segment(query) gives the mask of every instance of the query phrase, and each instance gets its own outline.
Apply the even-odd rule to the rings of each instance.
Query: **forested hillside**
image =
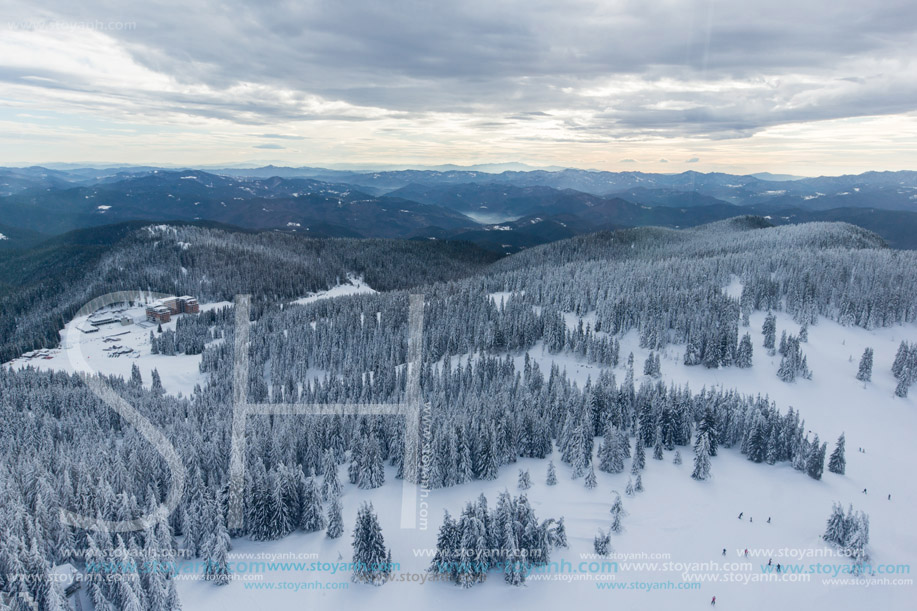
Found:
[[[7,360],[24,351],[58,344],[57,333],[78,308],[95,296],[118,290],[137,290],[195,295],[205,300],[225,300],[240,292],[254,294],[258,302],[292,299],[333,286],[350,274],[362,275],[372,287],[385,290],[462,277],[493,261],[496,256],[466,243],[431,241],[312,239],[296,234],[247,232],[233,228],[219,229],[212,225],[167,224],[161,225],[134,222],[73,232],[26,251],[0,257],[0,360]]]
[[[826,466],[826,444],[805,425],[803,410],[728,388],[700,388],[660,381],[660,355],[670,345],[685,345],[683,365],[704,370],[749,369],[756,351],[778,352],[773,312],[793,317],[779,341],[780,384],[823,374],[806,367],[806,329],[825,319],[867,330],[917,321],[917,254],[887,249],[876,235],[843,223],[771,227],[761,219],[749,217],[687,230],[644,228],[589,235],[538,247],[496,262],[473,246],[435,242],[315,240],[274,233],[248,234],[195,226],[149,226],[131,229],[85,268],[85,279],[46,296],[39,291],[4,298],[5,350],[52,337],[50,322],[65,319],[87,299],[110,290],[152,290],[195,294],[205,301],[226,300],[243,291],[257,295],[249,350],[248,398],[258,403],[398,403],[406,398],[408,292],[424,294],[423,360],[419,375],[422,400],[423,453],[407,454],[403,421],[393,416],[250,417],[247,428],[244,525],[230,530],[227,521],[235,321],[227,308],[189,319],[151,341],[154,353],[199,352],[202,381],[187,398],[166,394],[157,374],[146,380],[137,367],[130,379],[108,382],[166,435],[188,472],[176,512],[131,534],[110,532],[103,527],[73,528],[61,522],[59,508],[107,520],[128,520],[161,504],[175,480],[162,458],[77,375],[0,368],[0,440],[18,453],[3,453],[0,516],[7,529],[0,545],[4,576],[23,566],[42,576],[52,564],[184,554],[211,561],[206,578],[221,584],[230,578],[226,555],[232,540],[278,540],[298,531],[342,535],[342,490],[371,491],[404,476],[433,490],[495,480],[513,462],[555,456],[572,477],[595,487],[596,473],[623,474],[627,460],[639,491],[648,453],[660,461],[666,451],[695,464],[683,477],[710,478],[710,458],[731,447],[764,471],[787,466],[819,481]],[[566,542],[562,520],[537,521],[524,500],[501,496],[493,515],[480,498],[457,523],[444,519],[437,557],[456,582],[470,588],[499,558],[473,568],[449,565],[449,537],[456,537],[464,550],[527,549],[523,569],[505,579],[515,585]],[[87,584],[96,608],[174,609],[177,595],[172,572],[148,576],[131,574],[119,585],[96,574]],[[350,274],[360,275],[379,292],[291,305],[293,298],[334,285]],[[528,353],[539,344],[547,355],[564,355],[596,369],[584,383],[554,364],[544,370]],[[47,609],[57,608],[56,593],[43,582],[1,578],[0,589],[29,593]],[[903,343],[894,371],[904,396],[917,377],[917,349]],[[620,347],[635,331],[647,359],[638,363]],[[514,535],[495,525],[520,511],[521,530]],[[621,532],[621,521],[620,499],[612,508],[612,532]],[[383,584],[391,575],[381,568],[362,577]],[[361,508],[358,521],[374,521],[371,509]],[[761,332],[749,323],[767,311]],[[531,484],[520,472],[520,490]]]

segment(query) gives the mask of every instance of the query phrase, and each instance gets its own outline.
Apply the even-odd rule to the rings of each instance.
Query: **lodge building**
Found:
[[[178,297],[174,296],[162,298],[147,306],[146,311],[146,317],[148,321],[159,323],[166,323],[170,321],[172,315],[185,313],[190,314],[194,314],[199,313],[199,304],[196,298],[186,295]]]

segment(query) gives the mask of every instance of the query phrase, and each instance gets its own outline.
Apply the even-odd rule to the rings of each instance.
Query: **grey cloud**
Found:
[[[699,157],[693,157],[685,161],[685,163],[694,164],[692,163],[697,163],[700,161]]]
[[[78,6],[65,0],[47,0],[42,6],[66,19],[85,20],[111,16],[138,24],[134,31],[111,31],[139,63],[189,85],[206,85],[219,92],[243,81],[278,88],[304,98],[312,95],[385,110],[409,122],[427,113],[446,112],[471,115],[483,121],[544,119],[554,109],[578,112],[579,119],[567,123],[568,130],[586,132],[597,138],[692,135],[719,138],[743,136],[779,123],[917,110],[912,84],[917,78],[911,57],[917,56],[917,4],[907,0],[887,0],[874,7],[860,2],[777,0],[735,3],[692,0],[682,3],[626,1],[618,4],[586,1],[571,3],[473,0],[465,3],[402,0],[392,3],[358,0],[347,2],[252,3],[239,0],[207,0],[189,5],[175,1],[125,5],[114,0],[91,0]],[[253,124],[282,120],[367,120],[347,113],[309,114],[281,101],[260,98],[194,101],[162,93],[153,105],[188,107],[187,112]],[[615,89],[607,96],[583,97],[579,92],[627,77],[676,85],[643,90]],[[21,0],[14,18],[29,18],[31,6]],[[659,104],[674,101],[692,110],[659,110]],[[749,88],[724,89],[727,82],[741,82]]]
[[[276,144],[263,144],[259,145],[255,145],[254,148],[261,149],[282,150],[286,148],[286,147]]]

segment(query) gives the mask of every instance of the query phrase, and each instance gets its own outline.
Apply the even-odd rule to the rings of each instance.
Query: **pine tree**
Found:
[[[710,477],[710,447],[709,438],[706,432],[702,432],[698,438],[695,448],[695,456],[694,469],[691,478],[702,481]]]
[[[165,393],[165,390],[162,384],[161,378],[158,370],[154,368],[151,375],[151,391],[154,395],[162,397]]]
[[[859,369],[855,379],[865,382],[871,381],[872,370],[873,366],[873,349],[867,347],[864,351],[859,364]]]
[[[456,523],[451,516],[448,511],[444,511],[444,519],[438,534],[436,552],[428,572],[439,575],[447,574],[456,581],[459,557],[457,551],[460,546],[460,534]]]
[[[645,454],[645,447],[642,434],[638,433],[635,447],[634,462],[633,460],[634,468],[634,473],[645,468],[645,463],[646,459]]]
[[[820,480],[823,472],[825,460],[827,443],[819,445],[819,437],[816,435],[811,447],[806,463],[806,470],[808,475],[814,479]]]
[[[895,392],[895,396],[902,398],[906,398],[908,396],[908,392],[910,384],[906,378],[902,378],[896,386]]]
[[[748,368],[752,367],[753,361],[753,347],[751,337],[749,333],[745,333],[741,340],[737,351],[736,362],[736,366],[740,368]]]
[[[663,452],[664,446],[663,442],[662,427],[657,425],[656,430],[653,452],[653,458],[656,460],[663,460],[664,456]]]
[[[633,482],[631,478],[629,478],[625,488],[625,494],[628,496],[634,496],[634,487]]]
[[[705,409],[704,415],[698,427],[698,441],[701,434],[706,434],[707,439],[709,446],[709,455],[713,457],[717,456],[718,448],[718,438],[719,432],[716,425],[716,416],[711,408],[709,407]]]
[[[642,482],[642,478],[640,474],[636,475],[635,486],[634,488],[636,492],[640,492],[644,491],[644,488]]]
[[[599,463],[599,470],[610,473],[621,473],[624,469],[624,462],[625,454],[622,440],[619,432],[613,424],[609,423],[605,429],[603,441],[598,453]]]
[[[772,355],[775,347],[776,337],[776,318],[772,313],[768,313],[762,327],[762,332],[764,336],[764,346]]]
[[[504,534],[502,551],[505,553],[506,557],[504,565],[504,579],[506,583],[516,586],[522,585],[525,581],[526,574],[527,570],[524,558],[520,553],[516,539],[516,535],[512,523],[507,521],[504,528]]]
[[[302,505],[299,526],[300,529],[306,532],[312,532],[320,530],[325,527],[325,520],[321,496],[313,477],[309,477],[303,487],[301,498]]]
[[[701,359],[698,353],[697,348],[693,342],[688,342],[686,348],[683,363],[687,366],[693,366],[701,364]]]
[[[342,491],[341,485],[337,473],[337,465],[334,459],[334,453],[332,449],[327,449],[323,455],[322,464],[322,468],[323,478],[321,490],[322,498],[327,501],[339,496]]]
[[[553,486],[557,484],[556,469],[553,461],[549,461],[547,472],[546,483],[549,486]]]
[[[384,465],[378,440],[374,437],[368,437],[364,439],[363,448],[355,462],[357,466],[355,482],[360,489],[373,489],[382,486],[384,482]]]
[[[594,539],[594,551],[597,555],[604,556],[608,556],[611,550],[610,541],[610,533],[605,532],[600,529]]]
[[[132,387],[139,388],[142,386],[142,378],[140,370],[136,363],[133,363],[131,367],[131,374],[130,383]]]
[[[626,514],[625,510],[624,510],[620,495],[616,493],[615,495],[615,499],[610,510],[612,516],[611,533],[620,534],[623,530],[622,519]]]
[[[832,508],[832,512],[827,521],[826,529],[822,539],[828,542],[836,545],[843,546],[846,540],[846,523],[844,513],[840,504],[835,502]]]
[[[643,374],[649,376],[654,376],[654,356],[652,351],[650,351],[644,364],[644,369]]]
[[[212,581],[217,585],[227,585],[231,579],[228,560],[228,554],[231,548],[230,538],[223,519],[222,515],[215,515],[214,528],[205,544],[205,556],[207,560],[205,565],[204,580]]]
[[[524,491],[530,489],[532,485],[529,473],[529,471],[520,469],[519,471],[518,480],[517,484],[519,489]]]
[[[567,548],[568,546],[566,531],[563,517],[561,517],[557,520],[557,524],[553,532],[553,542],[556,547]]]
[[[595,472],[591,463],[589,469],[589,470],[586,476],[585,481],[585,487],[588,489],[594,489],[597,485],[597,480]]]
[[[353,570],[351,578],[354,582],[371,584],[378,586],[384,584],[391,575],[390,553],[385,547],[381,528],[371,503],[364,503],[359,509],[353,533]]]
[[[339,495],[332,497],[328,513],[328,526],[326,532],[327,537],[334,539],[342,536],[343,530],[342,506]]]
[[[892,373],[896,379],[900,379],[904,367],[909,357],[909,352],[910,352],[908,344],[904,341],[902,341],[896,354],[892,367]]]
[[[679,451],[676,450],[673,459],[673,464],[678,465],[682,464],[682,459]]]
[[[835,448],[830,457],[828,467],[830,472],[843,475],[845,472],[846,465],[845,456],[845,437],[843,432],[838,439]]]
[[[498,472],[498,467],[496,455],[497,449],[497,443],[494,431],[492,429],[485,433],[481,444],[479,456],[479,465],[478,478],[484,480],[491,480],[496,479]]]

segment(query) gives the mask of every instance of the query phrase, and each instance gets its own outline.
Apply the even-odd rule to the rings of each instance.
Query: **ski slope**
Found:
[[[632,498],[623,495],[630,474],[597,473],[598,487],[589,491],[554,454],[559,483],[554,488],[544,484],[548,460],[520,459],[516,465],[502,467],[498,481],[468,483],[448,489],[420,492],[429,521],[415,529],[401,529],[403,484],[389,467],[385,486],[368,492],[344,483],[344,537],[331,541],[323,533],[295,534],[273,543],[234,539],[235,561],[274,555],[298,555],[304,566],[264,567],[221,587],[198,580],[190,563],[178,586],[185,608],[226,610],[304,606],[321,609],[371,605],[381,608],[434,608],[444,611],[506,606],[553,610],[569,604],[636,609],[706,608],[715,595],[718,608],[749,610],[847,608],[910,609],[914,585],[881,584],[845,575],[848,559],[830,556],[820,537],[834,501],[866,511],[871,519],[872,565],[910,565],[917,545],[917,531],[910,513],[917,502],[917,486],[905,458],[917,426],[917,389],[907,398],[895,398],[890,366],[901,339],[917,342],[917,325],[874,330],[845,327],[823,319],[809,329],[809,342],[801,344],[814,378],[787,384],[776,378],[779,356],[768,356],[762,345],[763,312],[751,316],[750,330],[755,348],[753,369],[709,369],[683,366],[684,346],[672,346],[662,352],[662,381],[691,387],[716,386],[769,396],[782,412],[792,405],[832,451],[837,436],[844,431],[847,441],[847,473],[843,477],[826,471],[819,482],[783,463],[775,466],[751,463],[735,449],[722,449],[712,461],[712,479],[701,483],[691,479],[692,449],[680,448],[684,464],[674,465],[672,451],[657,462],[648,448],[646,467],[642,474],[645,491]],[[488,582],[467,590],[445,582],[423,582],[445,509],[455,516],[483,491],[492,508],[500,491],[515,493],[519,467],[530,470],[533,486],[527,493],[540,520],[564,516],[570,548],[553,552],[551,569],[530,575],[524,588],[506,586],[500,573],[492,572]],[[347,571],[331,571],[335,563],[351,561],[350,534],[360,502],[373,502],[396,564],[394,580],[380,588],[351,584]],[[598,529],[608,529],[614,489],[621,492],[627,512],[624,532],[611,538],[617,567],[592,565],[592,540]],[[580,384],[597,377],[602,368],[565,354],[551,355],[539,345],[528,351],[545,373],[554,361]],[[634,353],[638,385],[647,350],[639,348],[635,332],[621,339],[621,365],[614,373],[621,379],[629,351]],[[867,345],[876,351],[872,383],[855,380],[860,355]],[[798,333],[799,327],[788,316],[777,313],[777,332]],[[765,573],[769,558],[798,573],[783,577]],[[912,579],[906,574],[875,575],[874,579]],[[309,570],[313,562],[326,563],[325,570]],[[824,573],[807,574],[817,562]],[[521,368],[524,355],[516,354],[516,365]],[[823,581],[847,578],[848,584]],[[348,481],[342,465],[339,479]]]

